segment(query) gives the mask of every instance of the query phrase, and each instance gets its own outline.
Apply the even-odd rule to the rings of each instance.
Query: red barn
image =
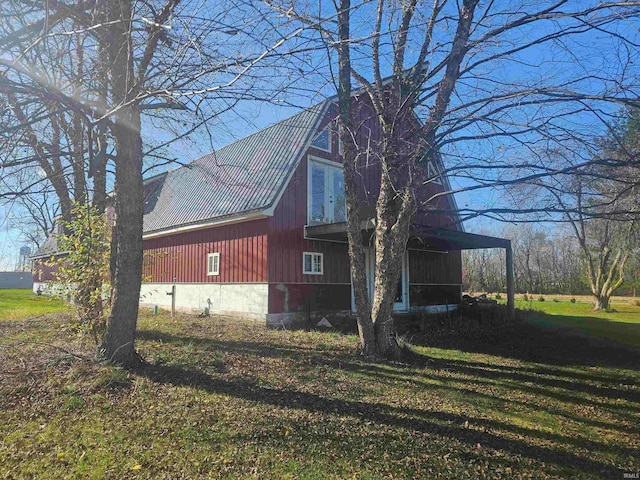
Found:
[[[352,296],[345,219],[344,183],[339,143],[335,128],[336,107],[331,101],[327,101],[233,143],[180,168],[147,180],[144,231],[145,264],[141,297],[143,304],[169,306],[172,299],[166,294],[176,285],[176,307],[184,309],[215,312],[239,312],[267,319],[268,323],[284,323],[352,311]],[[409,244],[395,306],[400,312],[430,306],[459,304],[462,280],[460,250],[451,251],[450,235],[470,235],[457,230],[456,219],[446,215],[431,213],[423,207],[415,215],[416,238]],[[375,205],[379,187],[380,165],[374,161],[362,167],[360,191],[364,207]],[[378,136],[378,126],[373,115],[367,115],[366,107],[361,107],[362,126],[357,143],[362,145]],[[448,188],[446,178],[427,183],[418,191],[418,199],[425,199]],[[453,197],[444,195],[439,201],[440,210],[455,211]],[[373,270],[373,255],[367,254],[369,265]],[[428,165],[429,169],[438,169],[439,165]]]
[[[201,312],[232,312],[267,320],[269,324],[285,324],[351,313],[353,306],[345,218],[344,180],[341,159],[341,149],[335,127],[337,108],[330,99],[294,116],[246,137],[177,169],[151,178],[145,182],[144,261],[141,300],[142,305],[171,307],[172,298],[168,294],[175,285],[175,304],[178,309]],[[439,196],[435,201],[426,202],[435,194],[450,190],[447,179],[434,173],[442,170],[442,165],[427,163],[425,177],[436,177],[421,186],[416,193],[419,206],[414,218],[413,232],[404,261],[395,306],[398,311],[421,309],[443,310],[459,303],[462,283],[461,248],[508,247],[509,241],[465,233],[460,229],[456,214],[444,215],[433,210],[456,212],[452,195]],[[380,167],[373,154],[359,166],[360,179],[359,190],[364,214],[373,212],[379,189]],[[379,126],[367,105],[358,104],[361,125],[356,140],[359,145],[374,145],[379,135]],[[373,248],[368,248],[366,258],[371,279],[374,265]],[[366,220],[362,228],[372,230],[372,220]]]

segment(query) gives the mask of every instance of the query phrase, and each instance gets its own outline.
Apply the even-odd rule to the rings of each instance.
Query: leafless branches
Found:
[[[359,314],[387,325],[389,297],[397,279],[397,262],[389,260],[403,251],[406,214],[425,209],[450,214],[452,223],[474,216],[491,216],[504,219],[529,218],[534,214],[558,221],[567,207],[550,200],[516,204],[526,194],[537,200],[532,190],[555,179],[593,171],[594,164],[626,165],[630,160],[596,158],[598,138],[620,107],[637,105],[640,92],[637,65],[639,35],[636,27],[640,14],[640,2],[578,2],[566,0],[531,3],[517,2],[435,1],[429,5],[413,1],[339,1],[329,13],[322,2],[317,8],[303,2],[264,2],[281,14],[281,29],[290,30],[302,26],[330,51],[325,75],[334,75],[339,104],[348,198],[351,165],[366,154],[352,140],[358,136],[359,123],[350,105],[353,91],[366,100],[382,130],[374,148],[382,169],[380,194],[376,200],[376,290],[371,310],[358,296],[366,296],[366,289],[357,287],[363,280],[358,262],[362,254],[357,233],[359,222],[357,208],[352,207],[350,225],[353,282]],[[453,192],[481,192],[474,203],[459,210],[451,199]],[[572,163],[557,162],[551,152],[573,148]],[[495,205],[487,205],[490,193],[501,197]],[[427,198],[416,193],[433,186]],[[425,179],[420,173],[424,167],[431,172]],[[414,113],[421,123],[411,124]]]

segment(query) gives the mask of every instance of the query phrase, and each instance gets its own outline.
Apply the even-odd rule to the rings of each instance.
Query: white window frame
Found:
[[[427,178],[427,182],[443,186],[443,174],[437,159],[428,159],[426,151],[420,161],[425,167]]]
[[[311,169],[313,163],[325,169],[325,184],[326,182],[326,169],[342,170],[344,179],[344,166],[340,163],[316,157],[309,155],[307,161],[307,225],[312,225],[312,204],[311,200],[312,184]],[[330,204],[336,205],[329,199],[336,196],[333,190],[333,183],[329,182],[330,188],[325,188],[325,194],[324,203],[325,207]],[[335,211],[331,211],[331,222],[320,222],[319,224],[331,224],[335,218]],[[346,216],[346,203],[345,205],[345,218]]]
[[[311,144],[312,147],[318,150],[330,153],[332,152],[332,130],[328,124],[326,127],[318,132]],[[323,148],[313,144],[316,141],[317,137],[325,131],[327,132],[328,138],[328,149]]]
[[[338,122],[336,117],[330,124],[331,127],[330,130],[332,134],[335,134],[338,146],[338,154],[341,158],[343,156],[344,152],[343,144],[340,135]]]
[[[308,275],[324,275],[323,260],[323,253],[315,252],[303,252],[303,274]],[[319,258],[320,272],[313,271],[314,263],[314,257]],[[306,263],[305,261],[308,256],[311,258],[311,271],[306,271]]]
[[[427,174],[429,183],[433,183],[441,186],[443,185],[442,180],[442,174],[437,166],[432,160],[428,160],[427,165]]]
[[[213,252],[208,254],[207,259],[207,276],[218,276],[220,273],[220,252]],[[216,267],[215,269],[212,267]]]

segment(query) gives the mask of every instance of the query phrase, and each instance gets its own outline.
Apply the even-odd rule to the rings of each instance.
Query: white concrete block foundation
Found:
[[[176,283],[176,310],[194,313],[202,313],[207,307],[210,313],[241,313],[264,319],[268,312],[268,283],[260,283],[228,284],[206,283]],[[158,306],[164,309],[171,309],[172,296],[166,294],[172,290],[173,283],[146,283],[141,286],[140,302],[141,306],[146,307]]]
[[[56,296],[67,295],[73,288],[67,288],[62,284],[55,282],[34,282],[33,285],[32,290],[34,294],[37,294],[39,289],[41,295],[50,296]]]

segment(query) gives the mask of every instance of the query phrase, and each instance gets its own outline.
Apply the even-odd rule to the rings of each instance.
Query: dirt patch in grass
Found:
[[[134,372],[91,363],[94,346],[74,333],[66,318],[56,317],[47,322],[4,323],[0,331],[0,369],[11,374],[0,376],[0,428],[4,436],[0,444],[0,476],[9,478],[508,478],[622,478],[622,472],[637,472],[640,449],[640,374],[616,355],[607,358],[600,353],[585,364],[586,353],[571,354],[576,345],[560,350],[560,339],[543,349],[550,339],[542,329],[503,331],[483,339],[453,339],[416,347],[425,358],[421,366],[365,362],[358,354],[356,336],[331,333],[269,330],[258,324],[219,317],[202,319],[182,315],[174,322],[164,316],[140,318],[138,348],[148,363]],[[527,354],[521,351],[526,341],[531,345]]]

